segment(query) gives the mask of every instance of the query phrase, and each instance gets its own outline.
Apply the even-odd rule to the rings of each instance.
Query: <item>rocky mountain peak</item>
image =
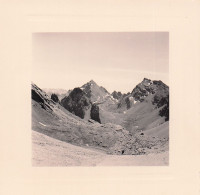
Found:
[[[140,103],[144,101],[147,102],[147,101],[155,106],[155,108],[160,108],[159,116],[164,116],[166,121],[170,120],[169,119],[169,87],[161,81],[160,80],[156,81],[157,80],[152,80],[145,78],[132,90],[133,91],[129,94],[127,94],[123,96],[120,100],[118,104],[118,108],[123,109],[129,109],[135,105],[138,101]],[[114,92],[113,92],[113,97],[118,93]]]
[[[152,80],[146,78],[145,77],[141,83],[143,85],[148,86],[152,84],[153,83]]]
[[[96,83],[92,78],[88,83],[92,84],[96,84]]]
[[[149,95],[150,94],[154,94],[158,92],[158,93],[165,92],[163,93],[168,92],[169,88],[168,86],[161,81],[159,80],[160,81],[153,80],[153,81],[149,79],[145,78],[144,78],[142,82],[137,85],[136,86],[131,93],[133,97],[134,97],[136,101],[142,101],[144,98],[145,97]]]
[[[117,100],[113,98],[107,90],[103,87],[98,85],[92,80],[90,80],[90,81],[83,85],[82,87],[73,89],[73,91],[66,97],[61,100],[61,105],[69,111],[80,117],[85,119],[89,117],[89,111],[90,113],[90,118],[98,122],[102,122],[101,121],[99,117],[99,110],[100,112],[99,105],[102,104],[107,106],[105,107],[113,106],[117,101]]]
[[[106,89],[100,86],[95,82],[92,80],[91,79],[88,83],[84,84],[81,88],[85,93],[88,98],[93,102],[97,102],[103,100],[105,96],[106,97],[109,94]]]
[[[96,82],[94,80],[90,80],[90,81],[83,85],[81,88],[90,87],[94,86],[98,86]]]

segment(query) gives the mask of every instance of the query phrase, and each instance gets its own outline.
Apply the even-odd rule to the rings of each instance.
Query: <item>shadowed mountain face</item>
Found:
[[[51,96],[51,98],[54,102],[58,103],[59,101],[59,100],[57,95],[53,93]]]
[[[100,108],[98,108],[102,105],[106,105],[109,106],[115,104],[116,104],[116,100],[112,97],[106,89],[98,85],[92,80],[87,83],[82,86],[83,87],[73,89],[68,96],[64,97],[61,101],[61,105],[66,109],[77,116],[78,116],[83,119],[90,119],[90,118],[100,123],[101,123],[100,116]]]
[[[87,97],[86,93],[79,88],[75,88],[69,95],[61,100],[61,105],[66,109],[77,116],[78,116],[83,119],[85,115],[86,110],[88,110],[89,109],[91,104],[88,98]]]
[[[95,104],[93,104],[91,108],[91,119],[92,119],[100,123],[101,123],[99,113],[99,107]]]
[[[70,112],[83,119],[88,119],[90,118],[100,123],[101,123],[99,116],[99,106],[94,103],[92,103],[89,97],[91,97],[91,91],[89,88],[85,88],[88,90],[83,90],[80,88],[74,88],[69,95],[61,100],[61,105]]]
[[[148,79],[145,79],[135,87],[130,93],[122,94],[119,92],[113,92],[112,95],[104,88],[98,85],[92,80],[79,88],[75,88],[59,102],[59,98],[56,94],[49,96],[42,90],[34,84],[32,84],[32,126],[33,130],[37,131],[60,140],[82,146],[96,147],[109,153],[114,154],[139,154],[155,152],[161,149],[166,150],[169,137],[168,131],[169,125],[167,121],[169,120],[169,87],[161,81],[152,81]]]

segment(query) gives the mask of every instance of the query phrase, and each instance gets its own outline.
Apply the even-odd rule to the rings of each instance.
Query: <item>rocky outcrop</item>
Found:
[[[156,108],[161,108],[161,107],[163,108],[159,111],[159,115],[163,117],[165,117],[165,121],[168,121],[169,119],[169,87],[166,85],[161,81],[153,81],[153,84],[156,86],[157,90],[155,91],[155,95],[152,102],[155,106],[156,104]]]
[[[169,121],[169,103],[166,104],[168,105],[166,105],[160,110],[159,114],[160,116],[164,116],[165,117],[165,121]]]
[[[91,119],[92,119],[100,123],[101,123],[100,117],[99,114],[99,107],[95,104],[93,104],[91,108],[91,112],[90,113]]]
[[[157,96],[154,97],[155,104],[156,103],[158,108],[162,107],[163,108],[159,111],[159,115],[163,117],[165,117],[165,121],[169,121],[169,95],[165,95],[167,96],[162,97],[164,96],[161,97]]]
[[[51,96],[51,98],[54,102],[58,103],[59,101],[59,99],[57,95],[53,93]]]
[[[115,99],[119,100],[122,96],[122,93],[120,92],[115,91],[111,94]]]
[[[44,109],[51,112],[52,110],[52,108],[50,108],[56,103],[52,101],[46,93],[41,90],[38,86],[32,83],[31,88],[32,86],[31,92],[31,96],[32,100],[38,103],[39,103],[40,106]],[[51,105],[52,103],[52,106]]]
[[[152,81],[149,79],[144,78],[142,82],[137,85],[136,86],[131,93],[131,96],[134,97],[135,102],[136,101],[140,101],[141,102],[145,100],[143,99],[149,95],[149,94],[153,94],[155,93],[154,88],[153,86],[152,88]]]
[[[39,103],[44,104],[44,99],[35,91],[37,90],[32,89],[31,91],[31,95],[32,99]]]
[[[85,111],[88,109],[91,104],[85,93],[79,88],[74,88],[71,93],[66,97],[61,100],[61,105],[66,109],[77,116],[78,116],[83,119],[85,115]]]

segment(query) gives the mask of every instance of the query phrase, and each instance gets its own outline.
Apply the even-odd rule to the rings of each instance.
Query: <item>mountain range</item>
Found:
[[[144,78],[139,84],[134,87],[132,91],[126,94],[116,91],[109,93],[104,87],[100,86],[92,80],[83,85],[72,90],[42,90],[32,82],[32,129],[38,132],[59,140],[79,146],[93,148],[103,151],[109,154],[126,154],[133,155],[153,153],[159,153],[168,150],[169,138],[169,87],[161,81],[156,81]]]

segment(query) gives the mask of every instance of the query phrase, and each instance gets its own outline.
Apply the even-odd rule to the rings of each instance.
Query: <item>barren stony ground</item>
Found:
[[[102,151],[85,147],[85,148],[77,146],[64,142],[58,140],[47,136],[38,132],[32,131],[32,150],[33,154],[32,163],[33,166],[168,166],[168,156],[169,156],[168,152],[154,153],[146,155],[109,155]]]

